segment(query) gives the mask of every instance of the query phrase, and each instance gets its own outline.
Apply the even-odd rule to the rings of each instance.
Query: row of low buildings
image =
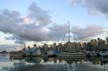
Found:
[[[68,41],[69,42],[63,43],[65,44],[59,43],[57,44],[55,43],[51,45],[45,44],[42,46],[36,46],[36,45],[35,43],[33,47],[28,46],[28,48],[24,48],[23,51],[27,50],[32,51],[39,49],[43,52],[47,51],[51,51],[51,50],[55,51],[64,52],[73,52],[80,51],[82,48],[80,43],[78,42],[76,43]]]
[[[76,42],[71,42],[69,41],[63,44],[61,43],[55,44],[57,43],[55,43],[51,45],[45,44],[42,46],[37,46],[35,43],[33,47],[28,46],[28,48],[23,48],[23,50],[19,51],[23,53],[23,55],[41,55],[46,54],[46,55],[50,54],[48,55],[52,54],[51,55],[59,53],[67,52],[71,53],[80,52],[84,50],[89,51],[97,51],[108,50],[108,38],[105,39],[107,40],[104,40],[99,38],[97,39],[93,39],[88,42],[82,42],[84,43]]]
[[[104,51],[108,50],[108,38],[107,36],[106,40],[100,39],[102,38],[92,39],[92,40],[88,42],[84,42],[83,45],[83,49],[90,51]]]

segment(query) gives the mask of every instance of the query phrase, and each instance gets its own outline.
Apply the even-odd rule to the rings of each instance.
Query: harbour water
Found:
[[[101,62],[98,58],[82,60],[78,61],[74,61],[66,59],[65,59],[49,58],[45,59],[37,57],[31,58],[17,58],[19,59],[11,58],[10,57],[8,54],[3,55],[2,53],[0,56],[0,71],[108,71],[108,66],[107,62]]]

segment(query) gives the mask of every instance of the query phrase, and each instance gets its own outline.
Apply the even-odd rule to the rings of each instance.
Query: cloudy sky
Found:
[[[18,44],[21,42],[21,43],[26,42],[27,46],[28,45],[34,42],[34,41],[40,43],[38,42],[47,41],[57,41],[64,40],[64,36],[65,38],[69,35],[66,33],[68,30],[68,20],[71,25],[71,37],[73,37],[73,32],[75,35],[77,40],[83,41],[87,41],[93,38],[98,38],[96,37],[104,38],[107,36],[108,20],[108,1],[106,0],[0,0],[0,47],[2,51],[3,47],[6,48],[15,47],[16,44],[18,48]],[[20,41],[21,40],[22,40],[24,41]]]

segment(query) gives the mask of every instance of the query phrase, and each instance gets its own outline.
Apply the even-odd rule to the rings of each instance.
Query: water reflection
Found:
[[[1,71],[108,71],[108,66],[107,61],[102,61],[102,59],[98,57],[88,58],[86,60],[74,61],[76,60],[66,59],[50,58],[45,58],[36,57],[32,58],[18,58],[20,59],[16,58],[11,58],[12,62],[13,62],[13,66],[10,67],[6,66],[8,67],[3,67]],[[15,61],[18,60],[17,62]]]

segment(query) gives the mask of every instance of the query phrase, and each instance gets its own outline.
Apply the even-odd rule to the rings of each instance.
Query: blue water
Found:
[[[50,58],[46,60],[44,60],[41,58],[31,58],[15,59],[10,59],[10,56],[8,55],[0,55],[0,71],[108,71],[108,65],[107,63],[102,65],[99,63],[96,64],[96,62],[94,59],[95,62],[91,61],[84,61],[78,62],[72,61],[60,60],[56,58]]]

